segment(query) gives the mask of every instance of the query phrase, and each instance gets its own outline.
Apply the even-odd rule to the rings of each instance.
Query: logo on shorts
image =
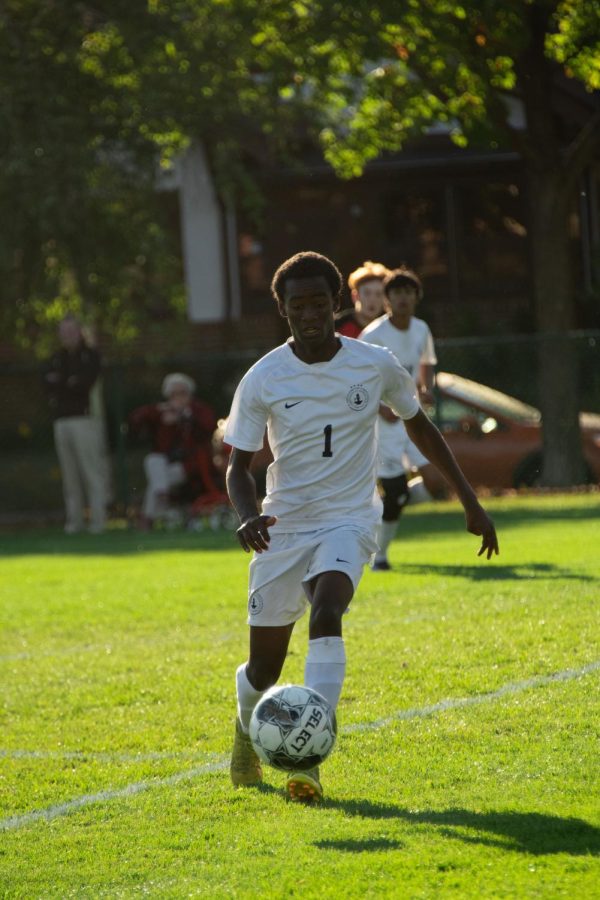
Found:
[[[259,592],[255,592],[250,597],[248,605],[249,613],[251,616],[260,614],[259,613],[263,610],[264,602],[262,597]]]
[[[369,398],[368,390],[361,384],[353,385],[347,395],[346,400],[349,407],[353,410],[357,411],[361,410],[367,406]]]

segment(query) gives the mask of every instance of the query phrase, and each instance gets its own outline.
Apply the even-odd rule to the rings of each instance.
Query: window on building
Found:
[[[479,181],[459,184],[454,186],[457,245],[457,267],[461,298],[467,300],[479,300],[487,298],[528,296],[528,251],[525,206],[520,187],[515,181],[501,182]]]
[[[449,281],[448,242],[444,190],[441,186],[437,188],[398,188],[380,193],[382,199],[386,259],[394,266],[404,263],[417,271],[423,281],[427,298],[431,300],[449,298]]]

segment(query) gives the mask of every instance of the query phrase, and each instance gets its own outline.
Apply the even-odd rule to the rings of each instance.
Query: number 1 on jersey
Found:
[[[322,454],[323,457],[333,457],[331,446],[332,426],[333,425],[329,424],[324,427],[324,450]]]

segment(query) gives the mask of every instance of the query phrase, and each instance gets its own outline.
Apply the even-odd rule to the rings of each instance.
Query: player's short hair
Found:
[[[362,284],[372,280],[380,280],[382,283],[386,277],[390,274],[388,269],[383,264],[374,262],[367,260],[358,268],[351,273],[348,278],[348,285],[351,290],[358,289]]]
[[[383,283],[384,291],[388,298],[390,290],[407,286],[412,287],[416,290],[418,299],[422,299],[423,291],[422,282],[415,272],[403,264],[398,268],[391,271],[385,279]]]
[[[336,265],[328,258],[316,252],[310,251],[305,251],[296,254],[281,264],[274,274],[271,284],[271,291],[274,298],[280,302],[284,301],[284,286],[286,281],[292,278],[305,278],[323,276],[326,280],[335,299],[339,296],[342,286],[342,276]]]

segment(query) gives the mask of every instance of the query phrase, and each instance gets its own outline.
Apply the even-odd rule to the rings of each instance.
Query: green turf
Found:
[[[321,771],[327,798],[319,808],[300,808],[284,800],[282,775],[268,770],[265,788],[233,791],[225,768],[234,721],[234,671],[246,653],[245,588],[248,559],[227,532],[137,534],[116,530],[103,536],[67,538],[55,530],[0,535],[2,732],[0,742],[0,897],[205,897],[600,898],[600,795],[598,726],[600,714],[600,648],[600,494],[490,500],[500,535],[502,556],[489,563],[476,557],[477,540],[463,532],[463,515],[455,504],[440,504],[408,510],[391,553],[393,573],[366,573],[345,624],[349,668],[340,708],[339,746]],[[301,681],[307,631],[303,620],[294,636],[283,680]],[[552,675],[582,671],[582,675],[552,680]]]

